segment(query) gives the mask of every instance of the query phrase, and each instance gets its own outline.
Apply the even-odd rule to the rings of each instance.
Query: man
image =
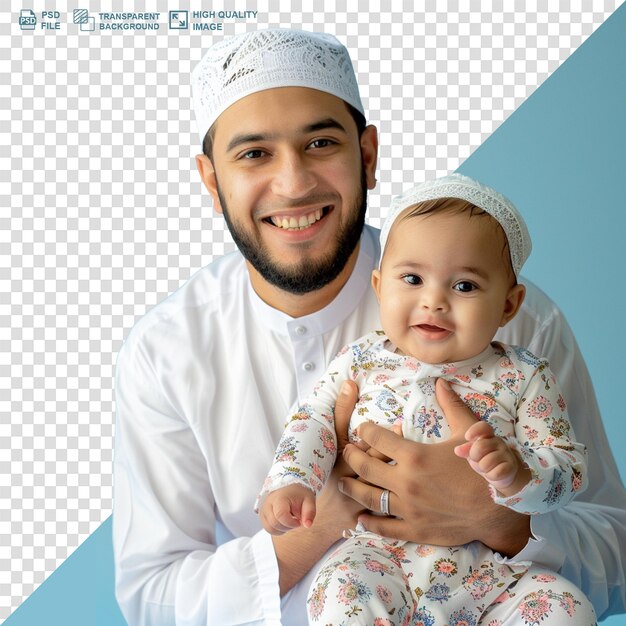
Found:
[[[626,543],[626,498],[606,440],[586,369],[567,324],[552,303],[531,284],[521,312],[498,338],[548,357],[564,388],[577,438],[589,447],[590,486],[586,494],[560,512],[530,519],[493,504],[480,478],[452,451],[472,417],[456,396],[440,389],[438,399],[456,435],[450,442],[423,447],[370,424],[361,434],[375,451],[370,455],[348,444],[344,459],[366,482],[354,480],[342,466],[319,500],[314,527],[271,538],[262,528],[252,508],[273,455],[289,407],[312,388],[327,363],[344,344],[379,326],[377,303],[368,283],[378,255],[377,232],[364,225],[367,190],[375,186],[377,131],[366,123],[348,52],[332,36],[271,29],[225,40],[213,46],[193,73],[194,99],[204,154],[197,158],[199,173],[239,248],[201,271],[135,326],[118,358],[114,533],[118,600],[130,625],[305,624],[305,597],[317,562],[365,508],[379,513],[382,495],[388,488],[390,518],[361,513],[366,528],[394,537],[442,545],[456,545],[477,539],[506,556],[532,560],[559,569],[590,597],[599,613],[624,611],[624,564],[621,547]],[[343,403],[336,408],[337,422],[346,425],[355,390],[346,385]]]

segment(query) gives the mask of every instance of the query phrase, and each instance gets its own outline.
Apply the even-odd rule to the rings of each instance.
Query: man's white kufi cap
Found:
[[[499,192],[468,177],[454,172],[447,176],[425,182],[410,189],[392,200],[391,207],[380,234],[381,250],[381,260],[393,222],[407,209],[423,201],[447,198],[455,198],[467,201],[491,215],[501,226],[507,238],[513,270],[517,276],[530,253],[532,246],[529,232],[522,216],[511,202]]]
[[[222,40],[209,49],[192,73],[192,83],[195,111],[201,142],[210,128],[222,112],[239,100],[258,91],[280,87],[306,87],[322,91],[336,96],[364,114],[356,79],[349,55],[345,47],[332,35],[288,29],[267,29],[249,32]]]

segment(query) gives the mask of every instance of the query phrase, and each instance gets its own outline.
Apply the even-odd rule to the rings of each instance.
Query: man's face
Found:
[[[290,87],[262,91],[243,98],[220,115],[214,131],[212,164],[203,179],[213,197],[217,210],[223,212],[234,240],[248,262],[265,281],[289,293],[302,294],[319,289],[337,277],[355,250],[363,227],[366,204],[366,189],[373,187],[376,152],[375,128],[369,126],[360,139],[355,123],[343,100],[313,89]]]

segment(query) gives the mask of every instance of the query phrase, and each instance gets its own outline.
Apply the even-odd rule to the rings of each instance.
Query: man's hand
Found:
[[[464,433],[478,420],[445,380],[439,379],[436,386],[437,399],[450,425],[451,439],[435,444],[422,444],[409,441],[382,427],[371,423],[360,425],[359,436],[370,446],[396,463],[389,464],[349,444],[345,448],[344,457],[349,466],[358,474],[360,480],[344,477],[339,484],[342,491],[370,510],[379,513],[382,489],[390,490],[389,507],[392,518],[363,514],[359,519],[367,529],[389,537],[434,545],[455,546],[478,540],[504,555],[513,556],[526,544],[530,534],[529,518],[493,503],[484,480],[471,469],[465,460],[455,455],[454,448],[465,442]]]

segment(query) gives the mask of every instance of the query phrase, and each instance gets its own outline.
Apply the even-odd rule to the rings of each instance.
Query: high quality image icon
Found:
[[[185,10],[181,11],[169,11],[169,29],[177,29],[179,30],[188,29],[188,11]]]

